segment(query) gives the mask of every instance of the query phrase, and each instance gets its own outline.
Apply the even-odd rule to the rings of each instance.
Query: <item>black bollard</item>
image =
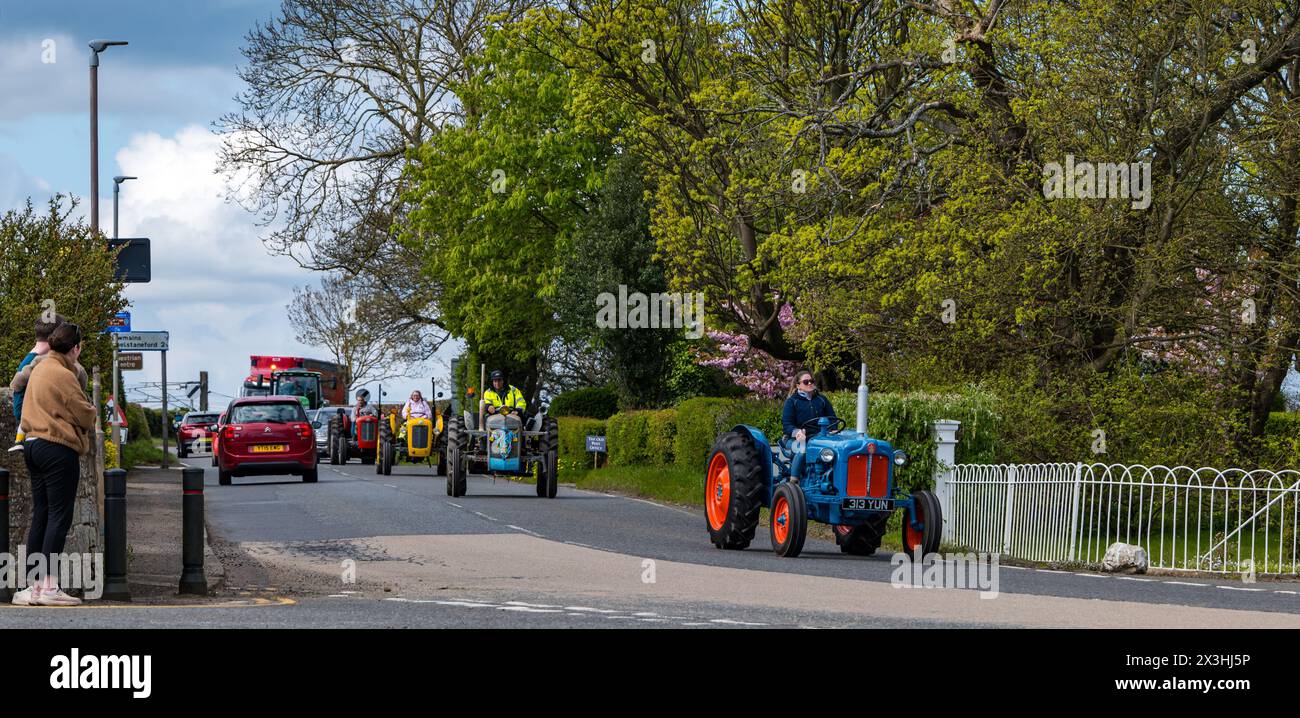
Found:
[[[127,577],[126,509],[126,471],[122,469],[111,469],[104,472],[105,487],[104,526],[105,561],[105,584],[102,596],[105,600],[131,601]]]
[[[10,556],[10,545],[9,532],[10,528],[9,513],[9,484],[10,478],[8,469],[0,468],[0,555]],[[12,590],[7,581],[0,580],[0,602],[8,602],[12,600]],[[13,577],[16,584],[19,571],[25,571],[27,567],[19,566],[15,562],[13,566]]]
[[[179,585],[180,594],[208,595],[207,581],[204,570],[204,471],[199,468],[185,468],[182,473],[183,493],[183,525],[182,529],[183,547],[182,555],[183,567]]]

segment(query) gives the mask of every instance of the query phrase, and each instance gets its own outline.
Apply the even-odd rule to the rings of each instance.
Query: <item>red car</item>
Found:
[[[214,427],[217,422],[218,414],[214,413],[191,412],[185,415],[177,430],[178,457],[183,459],[188,457],[191,453],[204,453],[211,450],[210,444],[214,434]]]
[[[315,483],[318,477],[316,444],[314,430],[297,398],[289,396],[266,396],[262,397],[245,397],[234,400],[224,414],[216,449],[220,485],[230,485],[234,476],[272,475],[300,475],[305,483]]]

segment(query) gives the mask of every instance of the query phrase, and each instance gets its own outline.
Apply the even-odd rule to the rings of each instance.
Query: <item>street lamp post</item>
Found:
[[[99,61],[99,54],[111,46],[129,44],[125,41],[103,40],[93,40],[88,44],[92,52],[90,59],[90,107],[91,183],[90,192],[91,204],[90,219],[92,234],[97,236],[99,232],[98,197],[98,95],[97,80]]]
[[[119,409],[122,405],[122,398],[120,392],[120,378],[119,355],[117,341],[114,335],[112,359],[113,363],[113,397],[114,405],[111,417],[111,434],[120,465],[122,448]],[[119,235],[118,216],[120,185],[125,181],[136,179],[138,178],[133,176],[114,176],[113,238],[117,239]]]

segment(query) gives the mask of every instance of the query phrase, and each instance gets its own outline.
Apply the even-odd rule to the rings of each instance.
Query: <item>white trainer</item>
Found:
[[[62,589],[57,588],[51,591],[47,590],[41,592],[35,599],[36,605],[47,606],[73,606],[80,605],[82,601],[63,592]]]
[[[21,606],[32,606],[36,605],[36,595],[32,586],[15,593],[12,598],[11,604]]]

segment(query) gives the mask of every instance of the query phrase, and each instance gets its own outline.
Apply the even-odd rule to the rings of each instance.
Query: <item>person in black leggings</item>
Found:
[[[81,348],[81,332],[75,324],[63,323],[56,328],[50,338],[50,354],[33,370],[22,412],[22,425],[27,437],[24,455],[32,484],[32,518],[27,540],[29,555],[29,573],[34,579],[30,587],[14,595],[13,603],[21,605],[78,605],[80,600],[66,594],[58,585],[58,557],[63,551],[73,516],[80,470],[79,458],[90,450],[89,435],[94,426],[97,411],[87,398],[74,370]]]

